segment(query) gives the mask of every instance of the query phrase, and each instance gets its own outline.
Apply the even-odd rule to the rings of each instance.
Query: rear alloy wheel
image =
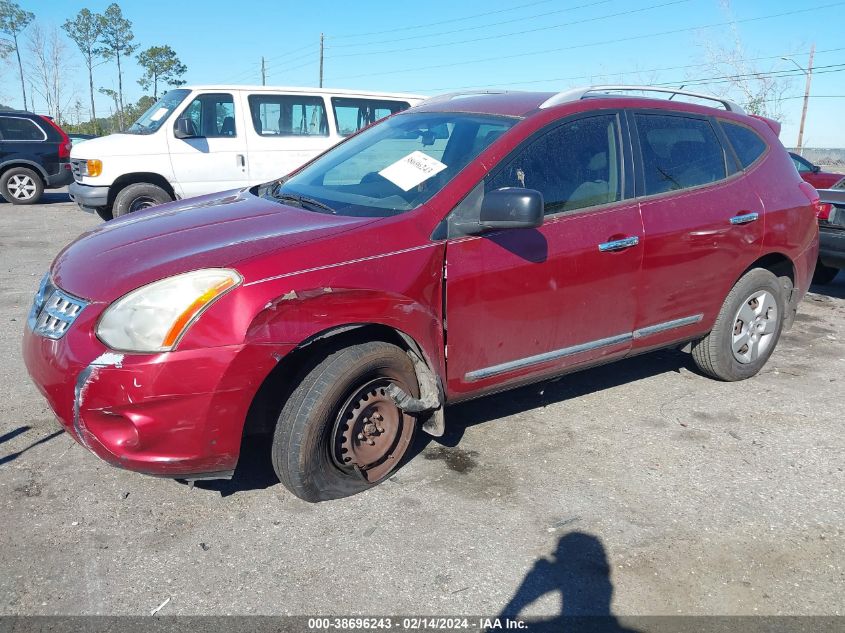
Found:
[[[0,193],[8,202],[18,205],[33,204],[41,198],[44,188],[44,183],[41,177],[33,170],[21,167],[8,169],[0,178]]]
[[[812,280],[812,284],[825,285],[831,283],[836,277],[840,269],[827,266],[818,261],[816,266]]]
[[[333,351],[305,374],[284,405],[278,420],[272,447],[272,462],[281,482],[298,497],[311,502],[340,498],[366,490],[387,478],[403,460],[411,444],[417,424],[415,417],[402,411],[388,394],[388,387],[393,385],[418,398],[418,385],[412,361],[402,349],[386,342],[368,342]]]
[[[727,381],[735,381],[748,378],[759,372],[774,350],[782,330],[785,311],[782,288],[777,277],[766,269],[752,269],[738,281],[725,300],[711,332],[704,338],[694,344],[692,350],[693,359],[702,372],[712,377]]]
[[[158,186],[150,183],[134,183],[121,190],[116,196],[112,210],[112,214],[115,218],[161,204],[172,201],[172,198],[165,190]]]

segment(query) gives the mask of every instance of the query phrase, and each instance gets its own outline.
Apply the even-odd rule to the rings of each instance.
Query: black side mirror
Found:
[[[480,210],[479,224],[484,229],[535,228],[542,225],[544,214],[544,202],[542,193],[532,189],[510,187],[496,190],[485,193]]]
[[[174,136],[180,139],[184,139],[196,137],[197,135],[194,123],[191,119],[185,117],[181,117],[176,120],[176,123],[174,129]]]
[[[814,173],[818,173],[821,171],[821,167],[816,165],[813,165],[812,168],[812,172]]]

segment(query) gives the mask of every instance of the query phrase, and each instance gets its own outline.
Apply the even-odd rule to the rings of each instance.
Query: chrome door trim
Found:
[[[698,314],[656,324],[639,329],[633,332],[633,339],[639,339],[669,330],[700,322],[703,318],[703,314]]]
[[[494,376],[537,364],[543,363],[583,352],[630,341],[632,337],[632,333],[626,333],[552,351],[503,363],[469,372],[464,376],[465,380],[471,382]]]
[[[609,252],[621,250],[638,245],[640,239],[636,236],[633,236],[598,244],[598,248],[600,252]]]
[[[580,353],[643,338],[649,336],[700,322],[703,318],[703,313],[672,320],[641,328],[631,333],[622,334],[592,341],[519,359],[472,371],[465,374],[464,381],[472,382],[488,378],[534,365],[543,363]]]
[[[759,214],[755,212],[735,216],[730,218],[730,223],[733,225],[740,225],[749,223],[755,221],[759,218]]]

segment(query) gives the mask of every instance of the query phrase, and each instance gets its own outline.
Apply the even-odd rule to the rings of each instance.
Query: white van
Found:
[[[304,88],[208,85],[178,88],[169,91],[124,132],[90,140],[72,148],[71,159],[74,181],[69,187],[69,195],[82,209],[95,211],[105,220],[168,201],[261,183],[285,175],[354,132],[380,119],[419,103],[425,98],[415,95]]]

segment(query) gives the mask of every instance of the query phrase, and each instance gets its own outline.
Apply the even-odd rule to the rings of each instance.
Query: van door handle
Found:
[[[244,155],[240,154],[236,154],[236,160],[237,164],[241,167],[245,167],[245,159]]]
[[[600,252],[609,252],[623,250],[638,245],[640,239],[636,236],[632,236],[599,244],[598,247]]]
[[[730,220],[731,225],[741,225],[756,221],[759,217],[759,214],[755,212],[733,216]]]

